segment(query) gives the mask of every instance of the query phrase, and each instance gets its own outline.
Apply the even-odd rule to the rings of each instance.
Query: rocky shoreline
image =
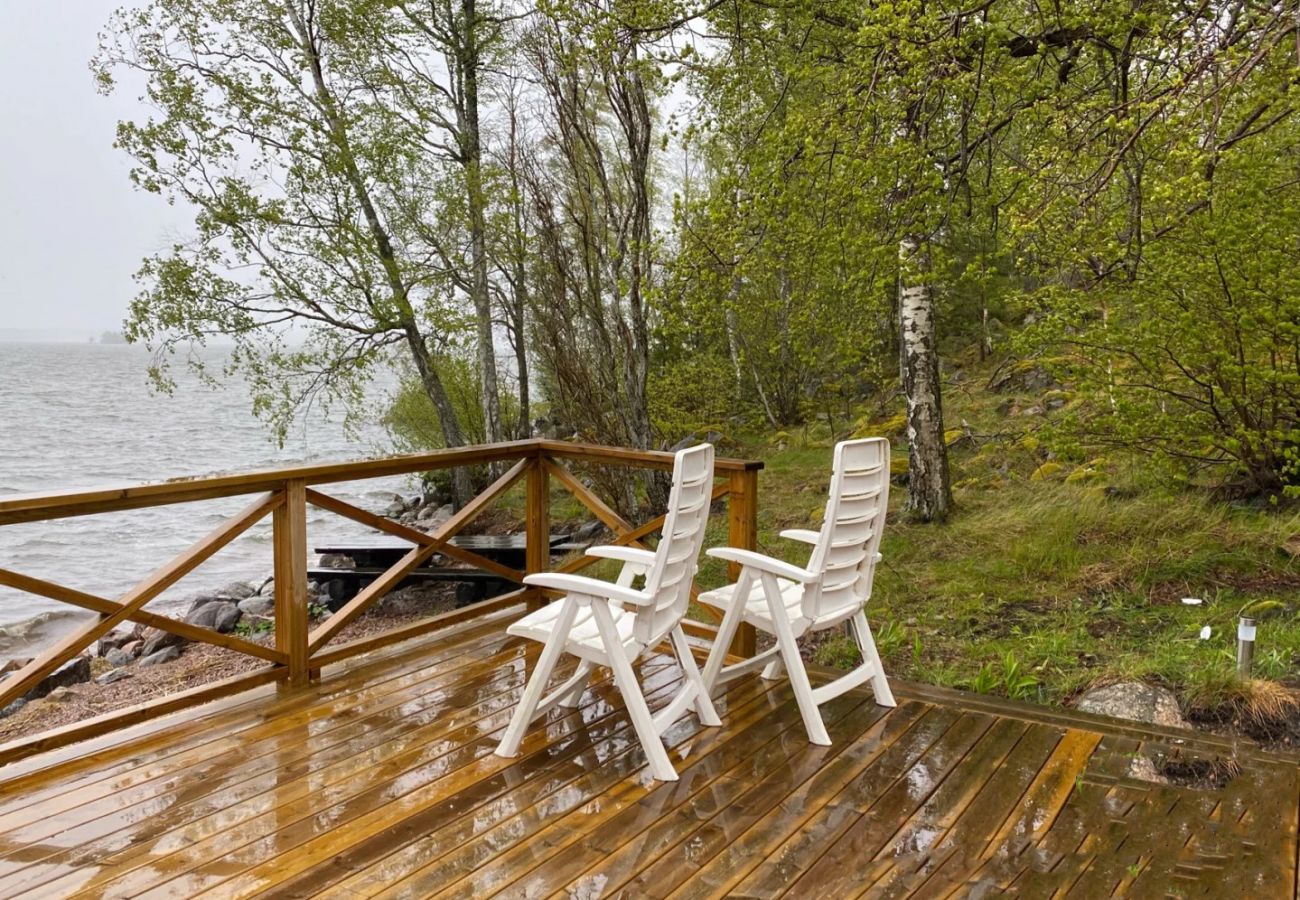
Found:
[[[0,709],[0,743],[50,729],[253,670],[266,663],[231,649],[190,640],[161,629],[134,623],[114,630],[48,676],[21,698]],[[237,582],[192,597],[181,619],[186,623],[267,646],[274,644],[275,612],[273,577]],[[337,642],[354,640],[461,606],[455,582],[417,584],[390,592],[340,632]],[[395,494],[384,513],[389,518],[420,530],[434,531],[453,514],[445,495],[434,489],[408,499]],[[308,582],[309,615],[315,624],[330,617],[344,603],[330,578]],[[587,543],[604,531],[602,524],[593,520],[574,528],[574,537]],[[321,556],[319,567],[347,569],[355,565],[349,557]],[[16,656],[0,665],[0,681],[27,663],[29,657]],[[495,532],[490,522],[481,524]]]
[[[93,652],[76,657],[39,684],[31,693],[7,706],[0,718],[0,743],[30,735],[254,670],[266,664],[262,660],[215,645],[191,642],[158,629],[137,626],[111,633],[93,647]],[[234,632],[255,643],[270,646],[274,641],[273,599],[269,616],[264,612],[272,587],[268,580],[260,586],[238,582],[216,592],[195,597],[184,620],[229,633]],[[340,632],[336,640],[344,643],[457,608],[454,584],[426,584],[404,588],[391,592]],[[327,619],[330,609],[312,601],[313,621]],[[27,661],[15,658],[1,667],[7,674]],[[318,585],[313,585],[313,601],[321,596]],[[239,593],[247,593],[240,601],[233,598]]]

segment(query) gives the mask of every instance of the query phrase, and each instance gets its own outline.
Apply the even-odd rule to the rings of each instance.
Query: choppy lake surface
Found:
[[[148,353],[140,347],[90,344],[0,343],[0,496],[147,483],[179,477],[263,469],[295,463],[363,458],[390,451],[381,426],[363,422],[357,435],[348,435],[339,419],[309,412],[281,448],[252,414],[249,396],[241,384],[213,391],[177,366],[177,390],[169,396],[151,391],[147,380]],[[249,502],[248,497],[219,500],[0,527],[0,566],[114,599]],[[269,516],[149,605],[159,612],[173,611],[194,594],[240,580],[257,580],[271,573],[271,524]],[[0,587],[0,659],[44,644],[86,615],[60,603]],[[330,486],[328,492],[366,508],[382,512],[395,492],[410,491],[410,479],[391,478]],[[309,545],[358,534],[360,526],[308,507]],[[224,352],[214,347],[202,352],[208,361],[219,364]],[[375,416],[382,411],[383,388],[376,391]]]

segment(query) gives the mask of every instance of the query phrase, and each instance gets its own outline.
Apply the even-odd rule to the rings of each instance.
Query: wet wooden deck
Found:
[[[720,704],[723,729],[679,723],[667,736],[682,779],[671,785],[651,781],[615,692],[601,680],[578,711],[557,710],[529,733],[518,760],[503,761],[490,753],[513,707],[534,648],[506,637],[499,617],[330,670],[319,684],[290,693],[271,688],[0,768],[0,897],[327,896],[823,897],[984,896],[1006,891],[1032,897],[1178,896],[1293,897],[1296,883],[1297,769],[1292,760],[1238,749],[1242,772],[1218,790],[1157,785],[1128,776],[1136,758],[1156,751],[1209,760],[1235,752],[1227,741],[1135,728],[1107,720],[900,684],[900,705],[892,712],[875,706],[867,692],[849,694],[825,708],[834,747],[809,746],[787,685],[754,680],[733,683]],[[652,704],[668,696],[679,675],[669,658],[657,657],[642,668]]]

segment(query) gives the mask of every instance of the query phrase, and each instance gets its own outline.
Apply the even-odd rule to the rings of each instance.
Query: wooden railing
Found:
[[[543,440],[528,440],[352,462],[300,466],[235,475],[177,480],[124,488],[0,498],[0,526],[246,495],[254,497],[243,509],[114,601],[0,566],[0,584],[97,613],[99,618],[67,637],[0,682],[0,709],[24,694],[122,623],[133,622],[252,656],[269,664],[256,670],[0,747],[0,763],[273,682],[300,687],[319,675],[322,667],[463,621],[522,604],[544,603],[544,593],[522,585],[523,576],[550,568],[550,495],[552,481],[563,487],[615,534],[610,543],[636,546],[663,526],[663,515],[637,526],[629,523],[571,472],[565,462],[671,470],[673,454]],[[275,645],[270,648],[234,634],[223,634],[149,611],[145,606],[269,513],[273,518]],[[307,506],[326,510],[416,545],[330,617],[311,629],[308,608],[307,561]],[[520,584],[518,591],[341,645],[330,645],[340,632],[434,554],[442,554]],[[326,485],[471,465],[512,464],[484,490],[432,532],[422,532],[355,506],[319,490]],[[520,480],[526,478],[524,528],[527,536],[525,569],[520,571],[453,544],[449,541]],[[728,500],[729,544],[752,549],[756,546],[757,478],[760,462],[717,458],[714,498]],[[731,650],[740,655],[753,654],[753,629],[744,627]],[[713,623],[687,620],[687,631],[703,638],[717,634]],[[598,560],[580,556],[561,565],[557,571],[576,572]]]

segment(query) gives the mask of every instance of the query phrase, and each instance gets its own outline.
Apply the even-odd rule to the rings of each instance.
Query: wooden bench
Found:
[[[385,537],[348,543],[317,546],[314,551],[322,556],[337,556],[351,558],[353,565],[348,567],[319,566],[308,568],[308,577],[320,583],[332,609],[341,606],[388,569],[413,548],[413,544],[399,539]],[[397,588],[433,581],[458,583],[457,594],[458,605],[463,605],[499,595],[515,589],[516,583],[496,573],[474,568],[442,564],[423,566],[413,570],[398,584]],[[455,535],[449,543],[513,568],[524,569],[526,557],[526,536],[522,534],[508,535]],[[569,534],[551,534],[551,555],[560,555],[586,546],[571,541]]]

